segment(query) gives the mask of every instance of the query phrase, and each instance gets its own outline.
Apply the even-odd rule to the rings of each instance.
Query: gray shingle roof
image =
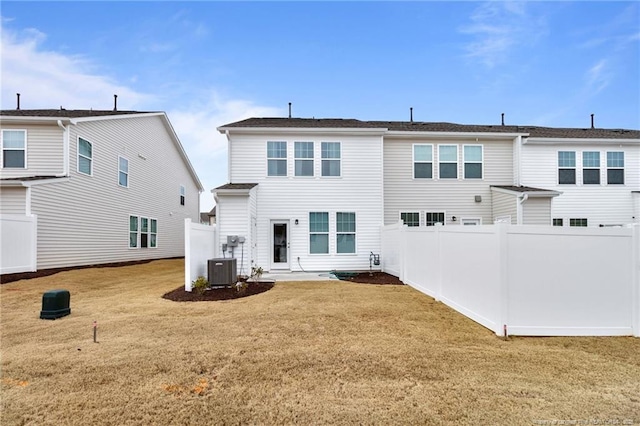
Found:
[[[557,191],[550,190],[531,187],[525,186],[519,186],[497,185],[491,185],[491,188],[498,188],[515,192],[528,193],[532,192],[549,193],[556,193]]]
[[[389,131],[444,132],[481,133],[518,133],[529,134],[529,137],[551,138],[630,139],[640,139],[640,130],[591,128],[559,128],[532,126],[472,125],[441,122],[409,122],[387,121],[364,121],[353,119],[344,119],[286,118],[250,118],[245,120],[227,124],[220,128],[327,128],[372,129],[388,129]]]
[[[258,185],[258,183],[229,183],[224,185],[215,188],[215,190],[245,190],[250,189]]]
[[[11,110],[0,110],[0,116],[22,117],[67,118],[78,118],[122,115],[148,113],[148,112],[135,111],[107,110],[78,110],[56,109],[32,109],[28,110],[22,109],[18,110],[15,109]]]

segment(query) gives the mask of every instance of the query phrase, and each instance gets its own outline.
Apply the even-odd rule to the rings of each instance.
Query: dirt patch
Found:
[[[230,288],[224,288],[210,289],[201,294],[194,291],[190,292],[186,291],[183,286],[177,288],[163,295],[162,298],[178,302],[212,301],[229,300],[251,296],[265,292],[273,288],[274,282],[248,282],[246,288],[242,291],[236,290],[235,286]]]
[[[371,273],[367,272],[361,272],[354,275],[340,278],[341,280],[348,281],[356,283],[371,284],[382,285],[404,285],[404,283],[394,276],[383,272],[375,271]]]

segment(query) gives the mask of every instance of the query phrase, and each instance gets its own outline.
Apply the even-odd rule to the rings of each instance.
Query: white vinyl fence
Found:
[[[188,217],[185,221],[185,291],[192,291],[192,282],[200,276],[207,277],[207,260],[218,256],[216,241],[217,225],[205,225],[194,223]]]
[[[36,215],[0,215],[0,274],[5,274],[36,271],[37,267],[37,219]]]
[[[398,277],[407,284],[449,306],[500,335],[569,336],[640,335],[640,228],[569,228],[499,224],[483,226],[443,226],[414,228],[396,224],[382,227],[382,270]]]

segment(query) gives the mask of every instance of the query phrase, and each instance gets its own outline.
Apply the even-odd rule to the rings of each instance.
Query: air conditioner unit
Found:
[[[217,258],[208,260],[208,280],[210,286],[230,286],[236,283],[237,279],[237,260],[234,258]]]

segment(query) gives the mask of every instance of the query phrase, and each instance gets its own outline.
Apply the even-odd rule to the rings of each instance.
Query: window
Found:
[[[157,220],[130,215],[129,218],[129,248],[135,248],[139,247],[144,248],[157,248]]]
[[[563,219],[561,218],[554,218],[553,221],[553,226],[563,226]]]
[[[129,174],[128,170],[129,160],[123,157],[118,157],[118,182],[120,186],[124,187],[128,187],[128,178]]]
[[[569,222],[569,225],[572,227],[587,227],[588,225],[588,220],[585,218],[571,218]]]
[[[356,214],[352,212],[336,212],[336,231],[337,253],[356,253]]]
[[[575,166],[576,168],[575,152],[571,151],[558,151],[558,180],[559,184],[576,184],[576,173]]]
[[[583,152],[583,184],[587,185],[590,184],[600,184],[600,152]]]
[[[413,147],[414,176],[415,179],[424,178],[431,179],[433,176],[433,145],[421,145],[415,144]]]
[[[26,130],[2,130],[2,168],[26,168]]]
[[[458,157],[458,149],[457,145],[438,145],[439,153],[439,177],[442,179],[456,179],[457,175],[458,163],[457,165]]]
[[[322,176],[341,176],[341,147],[339,142],[321,142],[322,172]]]
[[[88,175],[92,175],[92,144],[85,139],[79,138],[78,141],[78,162],[77,166],[78,172],[84,174]]]
[[[287,142],[267,142],[268,176],[287,176]]]
[[[427,212],[426,215],[426,220],[425,222],[426,226],[433,226],[437,223],[442,223],[444,226],[445,222],[445,213],[443,212]]]
[[[607,152],[607,184],[624,184],[624,152]]]
[[[400,217],[404,224],[410,227],[416,227],[420,225],[420,216],[419,212],[400,212]]]
[[[463,145],[464,167],[464,179],[482,179],[483,175],[483,147],[480,145]]]
[[[309,215],[310,254],[329,254],[329,214],[326,212],[310,212]]]
[[[185,205],[186,195],[186,190],[185,186],[181,185],[180,186],[180,190],[179,188],[180,193],[179,197],[180,205],[183,206]]]
[[[295,162],[295,176],[314,176],[314,142],[295,142],[294,148]]]

